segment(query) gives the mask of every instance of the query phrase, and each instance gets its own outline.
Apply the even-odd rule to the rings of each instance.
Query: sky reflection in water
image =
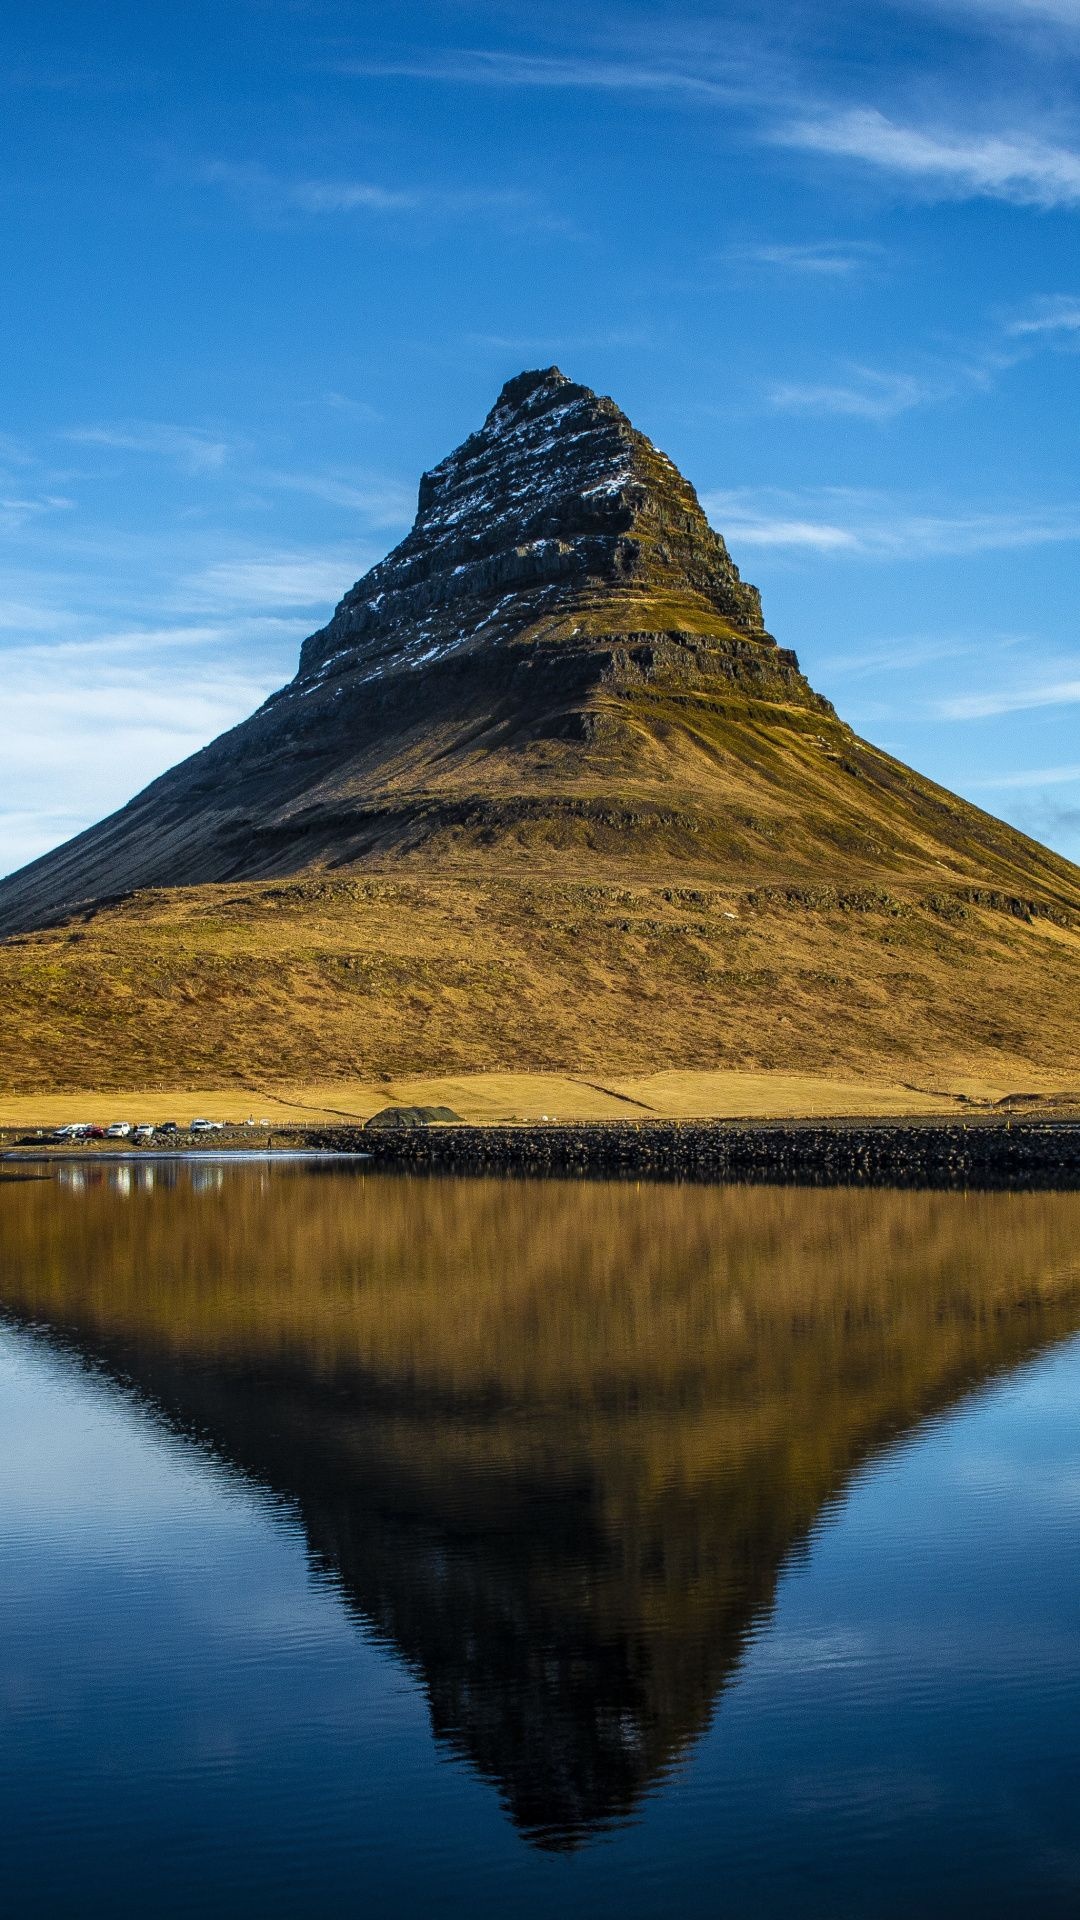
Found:
[[[0,1864],[14,1913],[596,1912],[602,1915],[1076,1911],[1080,1862],[1074,1836],[1080,1729],[1080,1196],[865,1193],[402,1180],[351,1171],[154,1166],[0,1187]]]

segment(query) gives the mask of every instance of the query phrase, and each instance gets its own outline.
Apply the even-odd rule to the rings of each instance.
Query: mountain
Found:
[[[104,1393],[111,1385],[190,1437],[219,1473],[232,1467],[304,1529],[313,1566],[377,1642],[399,1654],[426,1698],[434,1737],[496,1788],[510,1819],[535,1845],[570,1848],[634,1815],[711,1724],[727,1740],[723,1695],[770,1614],[778,1583],[865,1465],[940,1414],[1077,1331],[1080,1307],[1074,1197],[1066,1195],[946,1195],[526,1182],[379,1181],[378,1196],[350,1170],[313,1180],[278,1171],[158,1168],[139,1170],[131,1205],[67,1167],[62,1206],[48,1182],[8,1189],[0,1216],[0,1313],[50,1345],[77,1354]]]
[[[612,1062],[566,1014],[567,1004],[608,1013],[619,1060],[646,1065],[647,1046],[627,1047],[627,1014],[659,992],[665,1015],[652,1037],[657,1061],[782,1063],[792,1049],[778,1028],[794,1021],[822,1061],[866,1059],[875,1018],[886,1050],[940,1063],[944,1034],[982,1059],[1080,1068],[1071,1008],[1080,979],[1080,871],[856,737],[765,629],[758,591],[744,582],[686,480],[611,402],[549,368],[510,380],[479,431],[423,478],[412,532],[341,601],[328,625],[304,642],[297,676],[247,720],[156,781],[113,816],[0,883],[0,935],[44,929],[34,953],[60,952],[62,922],[85,921],[79,992],[102,1004],[74,1035],[55,967],[26,963],[26,942],[2,948],[28,1072],[52,1081],[74,1047],[97,1075],[116,1057],[104,953],[150,997],[155,1043],[124,1038],[133,1071],[168,1074],[173,1064],[227,1071],[375,1071],[499,1060]],[[186,1007],[238,993],[226,1034],[184,1031]],[[197,931],[209,916],[248,959],[248,987],[222,970],[222,947]],[[265,948],[268,903],[303,922],[303,936]],[[757,973],[759,1017],[777,1044],[748,1044],[742,1005]],[[293,1060],[281,1023],[316,998],[319,1018],[301,1017],[305,1044]],[[869,965],[868,940],[919,961],[917,969]],[[193,938],[218,986],[218,998],[183,959]],[[257,1041],[259,980],[274,1011]],[[845,1053],[844,1031],[860,1004],[868,1017]],[[774,987],[798,948],[797,986]],[[750,938],[778,914],[783,924],[763,941]],[[507,969],[527,990],[507,996]],[[748,940],[731,950],[731,919]],[[1017,925],[1037,930],[1017,951]]]

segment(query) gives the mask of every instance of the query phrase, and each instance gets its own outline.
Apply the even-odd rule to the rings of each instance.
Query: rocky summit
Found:
[[[797,713],[810,725],[833,715],[764,628],[758,591],[745,583],[686,480],[614,405],[552,369],[520,375],[504,387],[482,428],[421,481],[417,519],[406,540],[346,594],[328,625],[305,641],[296,677],[247,721],[154,783],[119,813],[0,885],[0,927],[18,927],[133,888],[261,876],[425,852],[436,858],[586,845],[620,861],[660,834],[672,855],[686,854],[700,828],[704,769],[677,766],[689,739],[663,743],[665,723],[698,736],[702,712],[731,697]]]
[[[615,632],[644,595],[654,613],[664,601],[697,632],[715,628],[766,643],[758,591],[742,582],[723,542],[708,524],[691,486],[614,405],[551,368],[509,381],[481,429],[421,481],[416,523],[406,540],[346,596],[328,627],[308,640],[301,655],[300,681],[359,672],[366,681],[399,666],[420,667],[477,645],[492,646],[555,616],[602,606],[616,615]]]
[[[1009,1057],[1011,1078],[1033,1060],[1080,1061],[1071,1010],[1080,980],[1080,874],[1069,862],[918,775],[854,734],[765,628],[758,590],[746,583],[687,480],[611,401],[548,367],[508,381],[480,429],[421,480],[416,521],[404,541],[345,595],[327,625],[304,642],[296,677],[242,724],[160,778],[110,818],[0,883],[0,932],[25,1074],[51,1077],[87,1046],[116,1060],[109,1021],[146,1004],[153,1012],[136,1045],[122,1026],[131,1073],[169,1073],[181,1057],[205,1071],[275,1070],[301,1026],[307,1037],[289,1071],[367,1071],[505,1060],[543,1062],[866,1064],[883,1050],[914,1059]],[[194,916],[228,928],[229,965],[216,933],[194,974],[177,926]],[[266,949],[267,904],[287,898],[299,944]],[[77,939],[85,1006],[76,1046],[63,984]],[[16,941],[37,928],[41,952],[66,939],[64,968],[30,962]],[[186,1009],[211,1011],[197,1041]],[[648,1035],[639,1022],[644,1000],[656,1002]],[[131,1001],[115,985],[131,961]]]

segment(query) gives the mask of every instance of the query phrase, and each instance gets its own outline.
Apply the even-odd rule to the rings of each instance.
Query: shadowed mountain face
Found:
[[[522,867],[571,877],[600,868],[670,878],[691,872],[716,879],[949,879],[1007,888],[1066,909],[1080,908],[1076,869],[857,740],[764,629],[757,590],[745,584],[685,478],[613,405],[551,368],[509,381],[480,430],[422,480],[416,524],[400,546],[345,596],[328,626],[304,643],[298,675],[248,720],[154,783],[119,813],[0,884],[0,933],[51,923],[81,903],[134,891],[390,862],[440,872],[492,873]]]
[[[555,613],[583,615],[599,605],[613,613],[617,632],[640,596],[671,597],[696,627],[774,645],[764,632],[758,591],[742,583],[722,540],[710,529],[691,486],[614,405],[552,370],[520,376],[506,385],[482,428],[422,480],[416,522],[408,538],[345,597],[329,626],[306,642],[301,655],[301,682],[356,671],[369,681],[406,663],[414,666],[503,640]]]
[[[118,1175],[95,1169],[82,1189],[33,1182],[0,1190],[0,1312],[74,1348],[190,1436],[296,1506],[316,1565],[333,1576],[348,1604],[402,1656],[426,1693],[434,1732],[497,1788],[510,1817],[538,1845],[567,1848],[629,1816],[701,1733],[773,1598],[778,1577],[849,1480],[883,1445],[1080,1327],[1079,1203],[1073,1195],[969,1196],[429,1182],[201,1167],[191,1175],[159,1168]]]

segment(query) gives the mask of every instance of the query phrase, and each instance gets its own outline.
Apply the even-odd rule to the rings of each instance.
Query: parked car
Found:
[[[112,1139],[119,1139],[128,1137],[132,1131],[130,1123],[123,1121],[110,1124],[105,1131],[104,1137]]]
[[[157,1133],[173,1134],[179,1131],[178,1123],[171,1121],[159,1123],[156,1129]]]
[[[92,1125],[88,1128],[87,1137],[93,1139],[100,1139],[106,1137],[106,1129],[99,1125]]]
[[[135,1127],[132,1137],[136,1140],[145,1142],[153,1138],[155,1129],[153,1125],[147,1124],[140,1124]]]
[[[200,1132],[219,1131],[223,1129],[224,1123],[203,1118],[195,1118],[190,1123],[189,1132]]]

